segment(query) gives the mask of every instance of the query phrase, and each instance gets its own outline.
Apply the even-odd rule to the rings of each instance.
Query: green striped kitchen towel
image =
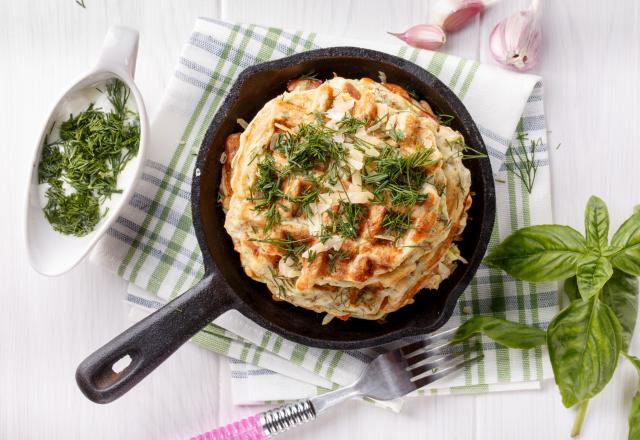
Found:
[[[301,32],[199,19],[181,57],[153,121],[148,159],[134,195],[120,217],[92,254],[92,259],[108,267],[130,282],[128,298],[136,319],[189,288],[203,275],[202,260],[192,226],[189,200],[192,168],[205,131],[234,79],[243,69],[253,64],[320,47],[350,45],[380,50],[406,58],[435,74],[459,96],[477,123],[488,148],[496,182],[497,218],[490,246],[494,246],[512,231],[526,225],[552,222],[551,195],[542,85],[540,77],[514,73],[449,55],[394,45],[386,45]],[[234,310],[222,316],[195,337],[194,342],[231,358],[231,368],[234,402],[245,403],[293,399],[307,396],[348,383],[356,377],[372,354],[367,351],[341,352],[311,348],[290,342],[259,327]],[[534,285],[514,280],[497,270],[482,266],[461,299],[448,326],[457,325],[475,314],[490,314],[524,323],[545,326],[557,310],[556,286],[551,284]],[[486,354],[483,361],[468,368],[464,373],[440,382],[415,394],[438,394],[536,388],[542,379],[551,375],[543,349],[521,351],[509,349],[481,339],[473,346]],[[517,148],[517,133],[524,133],[532,140],[540,140],[536,148],[537,178],[530,194],[511,170],[513,165],[506,150],[511,143]]]

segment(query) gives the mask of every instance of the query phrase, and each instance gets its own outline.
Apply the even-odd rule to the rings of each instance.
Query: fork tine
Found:
[[[432,334],[428,337],[426,339],[422,339],[399,348],[402,352],[406,359],[414,354],[413,353],[443,339],[449,339],[457,331],[459,327],[457,327],[441,332]]]
[[[459,353],[470,349],[457,343],[445,342],[434,346],[423,347],[408,355],[404,355],[404,357],[409,369],[417,367],[421,365],[430,357],[448,355],[454,353]],[[474,341],[476,337],[474,337],[469,341]]]
[[[457,351],[450,353],[443,353],[434,358],[426,358],[407,367],[407,370],[411,372],[412,377],[417,377],[424,373],[436,368],[440,367],[461,356],[464,356],[476,352],[476,350],[469,347],[468,349]]]
[[[416,389],[419,389],[459,370],[460,370],[466,366],[481,360],[485,355],[481,354],[477,356],[472,358],[447,367],[440,370],[435,373],[431,374],[413,381]]]

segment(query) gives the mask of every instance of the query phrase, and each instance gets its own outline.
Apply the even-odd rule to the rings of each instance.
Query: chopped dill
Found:
[[[440,125],[449,126],[454,121],[455,117],[452,115],[447,114],[443,113],[438,113],[437,115]]]
[[[457,145],[458,147],[453,154],[448,157],[447,160],[451,160],[459,158],[465,160],[479,159],[488,157],[486,154],[468,145],[462,140],[457,140],[452,142],[447,139],[446,141],[450,148],[453,145]]]
[[[387,131],[387,135],[393,140],[397,143],[404,139],[404,134],[401,130],[393,128],[392,128]]]
[[[367,121],[359,119],[355,117],[346,114],[337,124],[339,131],[343,134],[355,134],[358,128],[367,126]]]
[[[296,239],[287,233],[284,238],[250,239],[252,241],[271,244],[277,247],[284,252],[283,259],[291,259],[298,264],[300,255],[308,249],[308,239]]]
[[[411,210],[407,208],[404,212],[400,212],[392,210],[389,210],[386,212],[381,225],[384,229],[392,233],[398,237],[403,233],[408,230],[411,226],[411,216],[410,218]]]
[[[336,265],[339,260],[345,260],[350,257],[349,253],[342,249],[337,250],[331,250],[328,254],[328,265],[329,273],[335,273]]]
[[[535,150],[542,143],[542,139],[533,140],[529,140],[527,134],[523,132],[518,132],[516,138],[519,144],[515,149],[510,142],[507,151],[507,156],[508,160],[505,162],[506,168],[519,178],[529,193],[531,193],[535,179],[539,163],[535,160]]]
[[[48,201],[43,209],[46,218],[56,231],[69,235],[83,236],[92,231],[107,211],[101,211],[100,206],[115,193],[123,191],[117,187],[117,178],[128,162],[137,154],[140,140],[140,129],[138,115],[127,108],[130,91],[121,80],[113,80],[107,83],[106,92],[113,109],[106,113],[92,103],[83,111],[59,124],[59,139],[51,143],[46,135],[38,168],[38,182],[50,185],[45,194]]]
[[[341,201],[337,212],[332,211],[328,211],[330,219],[332,221],[330,225],[323,225],[322,237],[329,235],[339,235],[346,238],[356,238],[358,234],[358,225],[365,213],[365,209],[361,205],[343,201]]]
[[[272,155],[265,155],[257,165],[258,172],[256,181],[252,193],[251,200],[256,202],[255,209],[259,211],[265,211],[266,222],[263,228],[265,232],[271,229],[272,226],[280,222],[280,214],[278,207],[277,200],[284,195],[280,189],[283,181],[283,173],[276,166]]]
[[[317,76],[318,74],[313,69],[308,72],[302,75],[295,79],[302,80],[314,80],[318,79]]]
[[[387,196],[393,205],[414,205],[425,200],[427,196],[422,193],[422,187],[427,178],[424,168],[436,162],[430,159],[432,150],[427,148],[420,148],[409,156],[403,158],[397,148],[386,145],[378,157],[368,158],[363,172],[362,179],[369,187],[378,203],[383,203]],[[376,170],[370,170],[369,165],[374,165]]]
[[[301,124],[295,133],[285,132],[276,134],[276,150],[285,156],[289,163],[291,170],[295,172],[302,172],[310,170],[319,165],[329,161],[344,160],[346,153],[344,146],[333,139],[333,130],[321,125],[311,124]]]

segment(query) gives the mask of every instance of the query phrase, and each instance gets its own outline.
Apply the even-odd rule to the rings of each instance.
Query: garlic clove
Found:
[[[454,32],[462,28],[477,15],[481,13],[485,10],[485,3],[480,0],[464,0],[463,2],[449,11],[442,21],[442,29],[446,32]]]
[[[424,49],[434,50],[440,48],[446,41],[446,37],[445,33],[441,27],[437,25],[420,24],[411,27],[402,33],[388,33],[404,41],[411,46]]]
[[[538,15],[537,1],[535,1],[530,9],[518,12],[503,20],[496,25],[489,36],[489,47],[494,58],[500,63],[511,69],[519,71],[528,71],[536,65],[540,57],[541,35],[541,28]]]

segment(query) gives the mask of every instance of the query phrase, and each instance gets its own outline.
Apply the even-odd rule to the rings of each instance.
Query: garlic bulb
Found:
[[[529,9],[518,12],[500,22],[495,26],[490,35],[490,50],[495,60],[513,70],[526,71],[534,67],[537,63],[540,55],[541,35],[541,28],[539,20],[539,0],[534,0]]]
[[[446,41],[446,36],[442,28],[438,25],[420,24],[412,27],[401,33],[388,33],[404,41],[411,46],[424,49],[434,50],[440,48]]]

